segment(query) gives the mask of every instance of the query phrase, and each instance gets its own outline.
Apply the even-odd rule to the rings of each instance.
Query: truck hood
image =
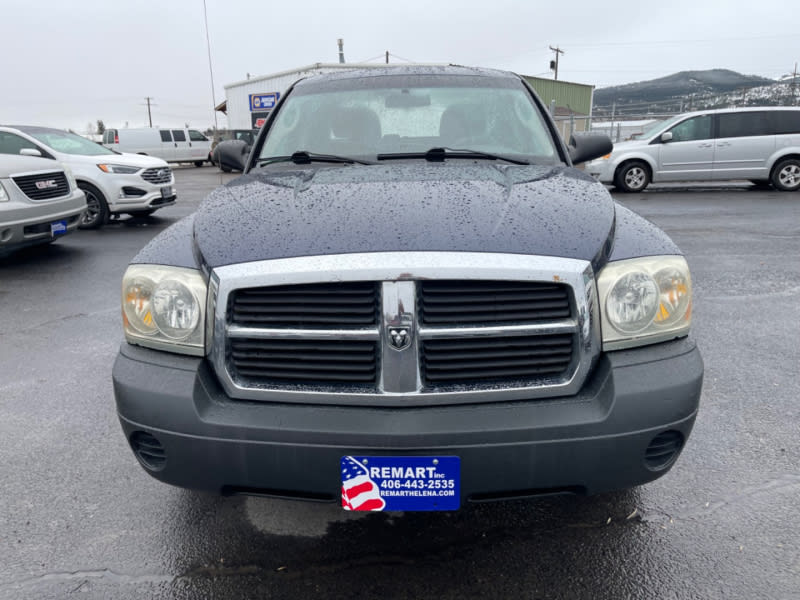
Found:
[[[595,264],[604,263],[610,251],[615,221],[615,205],[605,187],[576,169],[562,167],[476,164],[451,160],[443,164],[389,163],[385,165],[301,168],[291,165],[279,171],[274,167],[241,177],[214,191],[200,206],[194,218],[193,237],[201,258],[209,268],[244,262],[304,256],[391,251],[449,251],[536,254],[588,260]]]

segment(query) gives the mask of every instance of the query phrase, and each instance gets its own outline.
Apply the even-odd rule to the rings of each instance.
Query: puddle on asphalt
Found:
[[[247,519],[256,529],[265,534],[276,535],[285,535],[318,538],[323,537],[327,532],[330,525],[337,522],[354,521],[368,517],[372,513],[366,512],[349,512],[344,510],[336,504],[309,502],[303,502],[257,497],[248,497],[245,501]],[[401,513],[393,513],[393,517],[399,517]]]

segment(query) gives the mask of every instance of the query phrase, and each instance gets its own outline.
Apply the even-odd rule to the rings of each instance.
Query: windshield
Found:
[[[366,87],[363,80],[353,80],[352,88],[292,93],[282,107],[259,154],[259,159],[290,155],[298,151],[375,160],[377,155],[423,153],[433,148],[469,149],[482,152],[520,157],[539,162],[556,162],[558,154],[546,125],[525,88],[520,85],[512,87],[489,87],[483,82],[472,87],[459,84],[440,86],[416,78],[412,82],[390,77],[392,85],[376,77],[375,88]]]
[[[683,118],[683,115],[677,115],[665,121],[658,121],[652,125],[642,133],[637,136],[637,139],[644,140],[651,138],[660,131],[668,127]]]
[[[91,156],[100,155],[110,155],[116,153],[100,145],[78,135],[67,132],[55,131],[44,131],[42,132],[31,132],[30,135],[45,145],[56,151],[73,155],[87,155]]]

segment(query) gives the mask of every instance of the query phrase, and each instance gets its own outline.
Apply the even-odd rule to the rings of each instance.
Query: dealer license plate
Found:
[[[172,196],[173,196],[173,190],[172,186],[163,186],[165,187],[161,187],[161,192],[162,198],[168,198]]]
[[[56,237],[67,233],[67,220],[59,220],[61,221],[52,222],[50,225],[51,236]]]
[[[460,505],[460,458],[456,456],[422,457],[418,456],[345,456],[341,458],[342,505],[345,510],[358,511],[428,511],[457,510]]]

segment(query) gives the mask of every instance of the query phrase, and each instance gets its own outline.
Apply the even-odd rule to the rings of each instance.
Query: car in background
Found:
[[[196,167],[200,167],[209,159],[212,143],[202,132],[187,128],[130,128],[126,129],[107,129],[103,135],[103,146],[114,151],[153,156],[172,163],[193,163]]]
[[[26,246],[50,243],[74,231],[78,226],[86,207],[85,195],[79,188],[69,168],[41,158],[21,155],[15,156],[0,154],[0,258]]]
[[[177,197],[174,177],[169,166],[164,160],[154,157],[119,153],[73,133],[57,129],[34,126],[0,126],[0,154],[24,154],[46,158],[68,166],[73,173],[78,186],[86,195],[87,209],[80,223],[80,228],[89,229],[101,227],[110,217],[125,214],[136,216],[146,216],[161,208],[175,203]]]
[[[214,144],[210,157],[210,162],[218,166],[223,172],[230,172],[234,170],[242,171],[240,166],[242,158],[246,159],[254,143],[259,130],[257,129],[237,129],[228,131],[225,135],[222,140]]]
[[[641,192],[652,182],[748,180],[758,185],[771,185],[782,191],[795,191],[800,189],[800,108],[760,107],[695,112],[678,115],[664,122],[659,122],[634,140],[616,144],[612,152],[599,159],[585,164],[585,171],[603,183],[612,184],[622,192]]]

